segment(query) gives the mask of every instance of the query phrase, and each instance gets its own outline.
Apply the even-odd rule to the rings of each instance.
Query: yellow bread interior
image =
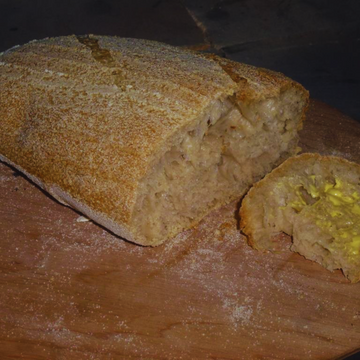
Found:
[[[251,245],[259,249],[274,249],[277,245],[270,240],[276,233],[285,232],[293,237],[292,250],[298,252],[306,257],[319,263],[329,270],[342,269],[345,275],[353,282],[359,281],[360,275],[360,176],[359,165],[350,163],[342,159],[305,154],[298,157],[290,159],[264,179],[262,184],[258,186],[244,200],[241,211],[243,217],[242,228],[249,236]]]

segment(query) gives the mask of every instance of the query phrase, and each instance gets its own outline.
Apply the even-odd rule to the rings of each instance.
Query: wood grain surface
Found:
[[[360,284],[349,284],[340,271],[332,273],[298,255],[286,250],[278,253],[262,254],[248,247],[238,229],[237,202],[208,215],[197,228],[184,232],[158,248],[145,248],[126,242],[93,223],[79,221],[80,214],[54,201],[16,171],[0,163],[0,359],[337,359],[360,350]],[[322,103],[312,100],[307,120],[301,135],[301,147],[306,151],[337,155],[360,163],[360,126],[354,121]],[[284,236],[284,244],[290,240]]]

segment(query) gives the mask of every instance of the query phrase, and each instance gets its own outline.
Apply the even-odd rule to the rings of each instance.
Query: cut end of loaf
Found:
[[[289,159],[253,187],[244,199],[240,210],[241,224],[241,229],[248,237],[249,244],[253,247],[260,250],[274,250],[277,244],[271,241],[277,233],[283,232],[292,236],[293,242],[291,250],[297,252],[305,257],[318,263],[330,271],[341,269],[346,277],[352,282],[360,282],[360,166],[342,159],[334,157],[324,157],[314,154],[305,154]]]
[[[280,92],[279,96],[245,103],[237,100],[234,96],[214,101],[208,111],[173,139],[171,148],[153,166],[148,176],[142,181],[133,217],[133,228],[140,229],[135,237],[141,240],[143,245],[157,245],[181,231],[194,225],[209,211],[244,195],[248,188],[286,158],[294,154],[297,143],[297,129],[301,120],[305,104],[307,100],[297,88],[289,88]]]

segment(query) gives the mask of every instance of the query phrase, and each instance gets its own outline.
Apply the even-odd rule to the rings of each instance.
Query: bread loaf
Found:
[[[258,250],[273,250],[277,247],[273,237],[281,231],[292,236],[291,250],[299,253],[308,259],[315,261],[329,270],[341,269],[347,278],[352,282],[360,281],[360,165],[345,160],[337,157],[324,157],[317,154],[303,154],[287,160],[263,179],[254,185],[243,200],[240,211],[241,221],[241,229],[248,237],[249,244]]]
[[[302,86],[280,74],[212,56],[207,56],[150,41],[89,35],[53,38],[37,41],[10,50],[0,55],[0,159],[10,164],[22,172],[61,203],[76,209],[121,237],[139,244],[155,246],[199,222],[209,211],[242,196],[251,184],[295,152],[298,138],[297,131],[301,126],[308,100],[308,94]]]

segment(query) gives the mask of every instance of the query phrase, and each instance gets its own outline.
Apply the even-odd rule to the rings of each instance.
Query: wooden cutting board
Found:
[[[260,359],[337,359],[360,350],[360,284],[349,284],[340,272],[330,273],[318,265],[288,251],[277,253],[261,254],[248,247],[238,229],[237,204],[233,203],[207,216],[197,228],[184,232],[172,240],[157,248],[144,248],[124,241],[91,222],[78,222],[80,214],[57,203],[7,165],[0,165],[0,359]],[[324,104],[312,101],[307,120],[301,136],[301,147],[306,151],[337,155],[360,163],[360,128],[359,124]]]

